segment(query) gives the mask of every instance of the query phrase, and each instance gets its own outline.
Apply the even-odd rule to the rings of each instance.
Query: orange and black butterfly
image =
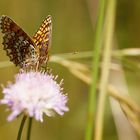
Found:
[[[39,65],[45,63],[48,59],[48,51],[51,43],[52,29],[52,25],[51,16],[47,16],[45,20],[44,20],[39,28],[32,38],[29,37],[15,22],[8,17],[4,15],[0,17],[0,30],[1,28],[3,35],[4,33],[3,40],[4,50],[6,50],[6,52],[10,59],[16,66],[20,66],[22,68],[26,65],[24,64],[30,65],[34,65],[37,63],[39,63]]]

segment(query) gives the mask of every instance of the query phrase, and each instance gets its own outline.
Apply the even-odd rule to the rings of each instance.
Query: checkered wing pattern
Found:
[[[12,62],[17,66],[23,67],[23,63],[28,59],[32,58],[33,57],[35,53],[35,49],[34,47],[35,45],[33,41],[17,24],[8,17],[6,16],[1,16],[0,19],[0,27],[2,31],[3,35],[4,33],[3,40],[4,50],[6,50],[7,54]]]
[[[39,51],[39,59],[40,63],[45,62],[48,58],[48,51],[51,43],[52,29],[52,25],[51,16],[49,16],[51,15],[47,16],[45,20],[44,20],[39,28],[33,37],[33,40],[35,44],[37,47],[38,53]]]

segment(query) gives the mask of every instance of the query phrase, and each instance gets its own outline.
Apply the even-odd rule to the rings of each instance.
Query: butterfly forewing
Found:
[[[2,31],[3,35],[4,33],[3,40],[4,50],[6,50],[7,54],[10,58],[11,62],[12,60],[14,64],[19,66],[22,67],[24,62],[28,59],[32,58],[35,54],[35,50],[34,46],[35,46],[34,42],[30,38],[17,24],[8,17],[6,16],[1,16],[0,19],[0,27]]]
[[[48,55],[48,50],[50,46],[51,42],[52,30],[52,25],[51,16],[47,16],[45,20],[44,20],[39,28],[33,37],[33,40],[36,45],[39,52],[40,61],[42,61],[39,63],[42,63],[43,60],[43,63],[46,59],[47,61]]]

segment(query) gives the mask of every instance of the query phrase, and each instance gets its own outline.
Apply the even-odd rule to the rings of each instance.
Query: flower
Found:
[[[64,113],[65,112],[69,110],[67,106],[66,107],[67,99],[67,95],[63,95],[63,90],[61,87],[62,83],[61,81],[59,85],[56,81],[56,78],[58,77],[54,77],[51,73],[50,75],[45,72],[33,72],[35,71],[25,72],[23,71],[15,76],[15,82],[13,83],[9,83],[7,87],[3,87],[3,90],[4,98],[0,100],[0,104],[7,104],[9,108],[12,112],[8,117],[8,121],[12,121],[15,118],[22,113],[26,113],[25,114],[30,116],[31,117],[35,117],[36,120],[43,122],[43,114],[45,114],[50,117],[54,115],[54,112],[58,113],[59,115],[63,115]]]

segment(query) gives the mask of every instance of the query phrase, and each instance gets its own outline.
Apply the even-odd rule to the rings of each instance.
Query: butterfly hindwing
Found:
[[[47,59],[48,55],[48,50],[50,46],[51,42],[52,30],[52,25],[51,16],[47,16],[45,20],[44,20],[39,28],[33,37],[33,40],[35,44],[36,45],[38,50],[39,50],[40,61],[45,61]]]
[[[23,63],[23,62],[32,57],[32,56],[35,52],[34,43],[26,33],[13,21],[8,17],[6,16],[1,16],[0,19],[0,27],[2,31],[3,35],[4,33],[3,40],[4,50],[6,50],[7,54],[12,62],[16,65],[22,67]]]

